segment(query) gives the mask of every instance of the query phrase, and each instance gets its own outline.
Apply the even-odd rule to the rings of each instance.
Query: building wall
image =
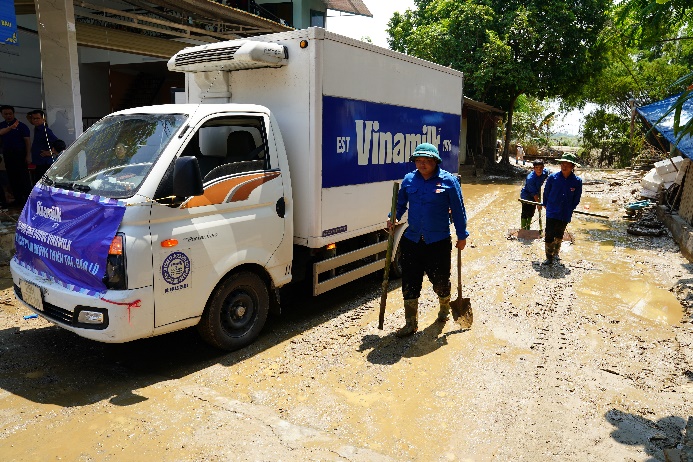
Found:
[[[684,179],[680,205],[679,206],[679,215],[683,220],[690,225],[693,224],[693,176],[691,173],[691,168],[687,167],[687,171]]]
[[[0,100],[0,104],[6,104],[14,106],[16,115],[19,120],[26,123],[25,114],[33,109],[41,108],[41,67],[39,43],[37,35],[18,30],[18,46],[1,45],[0,48]]]
[[[321,11],[326,13],[326,8],[324,3],[320,0],[305,0],[301,1],[293,1],[294,8],[293,13],[293,27],[297,29],[304,29],[310,27],[310,9]],[[287,0],[268,0],[261,3],[279,3]]]

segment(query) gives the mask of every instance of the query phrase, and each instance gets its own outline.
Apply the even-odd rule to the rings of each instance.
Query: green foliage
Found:
[[[563,100],[568,107],[583,107],[588,102],[597,104],[604,113],[616,113],[620,119],[630,120],[631,100],[635,106],[646,105],[684,91],[691,80],[680,77],[693,74],[693,11],[690,0],[624,0],[615,3],[610,13],[611,19],[599,38],[608,51],[608,66],[590,76],[590,83],[583,87],[583,92],[565,96]],[[604,134],[603,143],[608,144],[601,157],[613,158],[622,164],[628,163],[620,154],[611,156],[610,152],[626,153],[626,149],[622,141],[629,128],[620,135]],[[596,127],[583,127],[588,139],[592,136],[591,146],[596,146]],[[633,155],[639,155],[637,145],[630,148]],[[682,127],[677,133],[684,134],[687,130]]]
[[[508,113],[506,128],[506,140],[511,136],[515,103],[520,94],[541,98],[561,97],[578,92],[591,74],[601,69],[601,57],[605,49],[598,37],[607,19],[608,0],[584,0],[580,2],[570,2],[563,0],[528,0],[524,1],[492,0],[415,0],[416,9],[394,15],[389,24],[389,44],[392,49],[452,67],[465,73],[465,93],[468,97],[505,109]],[[506,149],[504,161],[508,159]]]
[[[596,166],[611,166],[621,168],[628,166],[632,157],[632,149],[629,138],[630,120],[617,114],[607,112],[603,109],[598,109],[586,115],[582,131],[582,147],[584,152],[593,154],[592,158],[587,161]],[[587,157],[586,153],[581,156]]]
[[[685,46],[675,42],[666,42],[654,48],[641,49],[624,46],[623,38],[618,30],[611,28],[605,33],[612,34],[605,42],[609,44],[609,65],[600,71],[591,75],[589,85],[584,86],[582,92],[564,96],[563,101],[572,107],[580,107],[589,102],[616,111],[624,117],[630,116],[630,100],[634,99],[636,106],[648,104],[684,90],[684,86],[680,84],[672,85],[680,76],[690,72],[691,68],[689,63],[693,62],[693,47]]]
[[[648,48],[661,42],[662,38],[671,38],[673,32],[683,24],[690,20],[691,10],[690,0],[625,0],[617,4],[614,9],[614,19],[621,28],[623,38],[628,40],[628,45],[640,48]]]
[[[544,115],[548,107],[548,105],[535,98],[523,95],[517,98],[514,111],[513,130],[513,142],[524,146],[531,145],[535,145],[539,147],[544,147],[549,145],[550,133],[550,126],[554,113]]]

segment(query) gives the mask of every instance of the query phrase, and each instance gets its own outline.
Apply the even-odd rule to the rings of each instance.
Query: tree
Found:
[[[503,163],[508,164],[508,147],[511,138],[515,103],[520,94],[542,98],[560,97],[578,92],[589,79],[589,75],[601,69],[604,49],[598,38],[607,18],[608,0],[585,0],[581,2],[554,0],[415,0],[416,8],[393,16],[388,25],[389,45],[394,50],[406,53],[460,70],[465,74],[465,92],[468,97],[507,109],[507,117]]]
[[[625,118],[613,113],[609,113],[603,109],[598,109],[585,116],[585,120],[582,130],[582,150],[586,153],[584,157],[589,157],[592,152],[597,153],[593,163],[598,166],[614,166],[620,168],[626,167],[630,160],[631,146],[628,135],[629,123],[629,118]]]
[[[675,44],[675,53],[671,53],[673,59],[668,60],[672,65],[667,81],[673,83],[666,88],[670,92],[662,97],[681,91],[681,94],[665,114],[663,118],[674,112],[674,131],[677,143],[685,136],[693,136],[693,118],[681,121],[682,107],[693,98],[691,87],[693,80],[693,36],[692,29],[693,11],[689,0],[626,0],[620,8],[618,19],[620,25],[629,24],[636,24],[630,30],[629,38],[643,49],[648,45],[656,50],[664,44]],[[671,79],[671,73],[676,76]]]
[[[625,0],[616,3],[610,12],[610,20],[602,31],[601,40],[607,51],[608,65],[590,77],[590,83],[584,86],[582,92],[573,94],[563,99],[566,107],[583,107],[588,102],[597,104],[602,112],[583,127],[583,146],[606,150],[601,157],[623,165],[628,163],[633,156],[637,155],[643,144],[643,134],[630,135],[630,124],[616,122],[630,121],[632,115],[632,106],[642,106],[684,91],[682,97],[672,108],[672,112],[679,110],[690,94],[686,92],[687,85],[693,81],[693,35],[691,20],[693,16],[689,0]],[[679,137],[693,131],[691,126],[677,116],[675,120],[675,131]],[[630,152],[626,152],[625,138],[630,142]]]
[[[521,145],[526,148],[529,145],[545,146],[548,145],[550,136],[549,129],[554,113],[544,115],[549,105],[535,98],[522,95],[517,98],[514,110],[513,135],[513,141]]]
[[[682,39],[690,35],[690,25],[683,14],[670,11],[673,0],[662,6],[654,0],[630,0],[619,3],[611,12],[612,18],[602,32],[601,41],[605,46],[608,65],[590,76],[590,83],[584,86],[583,91],[564,96],[563,101],[570,107],[582,107],[588,102],[630,118],[630,101],[634,100],[636,106],[648,104],[685,90],[685,86],[676,80],[690,72],[693,61],[693,41]],[[672,19],[662,22],[664,16]]]

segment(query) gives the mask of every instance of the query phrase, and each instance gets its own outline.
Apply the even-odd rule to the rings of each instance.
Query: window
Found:
[[[139,188],[164,149],[186,120],[188,116],[181,114],[129,114],[106,117],[92,126],[69,147],[62,154],[47,174],[46,183],[56,187],[113,198],[121,198],[132,197]]]
[[[261,118],[245,117],[223,117],[213,119],[204,123],[190,141],[184,150],[183,155],[191,155],[197,157],[202,177],[205,184],[230,175],[251,171],[270,169],[268,156],[266,154],[266,140],[264,126]]]
[[[320,27],[325,28],[326,17],[326,13],[323,11],[314,10],[310,9],[310,27]]]

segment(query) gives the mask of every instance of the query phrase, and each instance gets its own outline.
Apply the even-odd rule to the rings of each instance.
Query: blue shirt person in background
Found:
[[[533,160],[533,171],[528,174],[520,194],[521,199],[537,202],[541,202],[541,188],[548,175],[548,170],[544,168],[544,162],[541,160]],[[542,208],[538,206],[522,203],[521,222],[521,229],[530,230],[532,219],[535,212],[535,208]]]
[[[31,150],[32,162],[35,168],[33,169],[32,178],[33,184],[37,183],[53,163],[54,150],[52,146],[58,139],[47,125],[44,112],[38,109],[28,112],[27,117],[34,127],[34,135]]]
[[[567,153],[559,159],[561,170],[549,176],[546,182],[544,193],[544,205],[546,209],[546,216],[545,247],[546,259],[542,265],[551,265],[558,257],[565,230],[572,217],[572,213],[580,202],[582,191],[582,179],[574,175],[574,168],[580,166],[575,155]]]
[[[31,149],[30,131],[27,125],[21,122],[15,118],[15,110],[13,106],[7,105],[1,105],[0,112],[4,120],[0,124],[0,137],[2,141],[2,149],[10,187],[14,196],[15,201],[12,205],[19,207],[23,207],[31,191],[31,181],[28,168],[28,165],[31,161]]]
[[[400,243],[402,274],[402,290],[404,301],[406,325],[395,333],[398,337],[402,337],[414,334],[418,329],[418,300],[422,286],[424,274],[428,276],[439,299],[440,309],[437,320],[443,323],[449,318],[451,284],[450,280],[452,243],[450,229],[450,215],[454,224],[457,237],[455,247],[461,250],[465,248],[468,234],[466,227],[467,221],[460,184],[457,178],[437,165],[442,161],[435,145],[424,143],[417,146],[410,160],[415,163],[416,169],[404,177],[397,197],[396,221],[408,210],[408,226]],[[387,226],[392,226],[392,217]]]

